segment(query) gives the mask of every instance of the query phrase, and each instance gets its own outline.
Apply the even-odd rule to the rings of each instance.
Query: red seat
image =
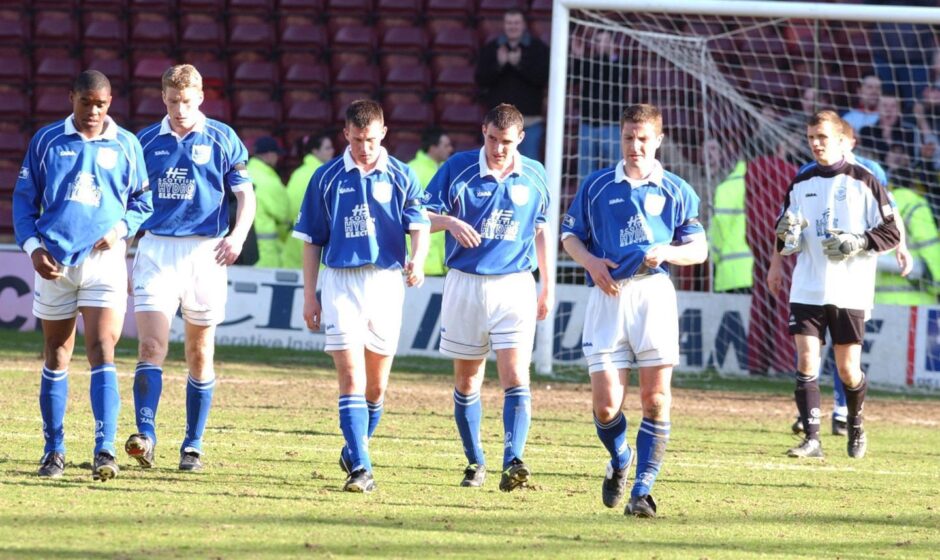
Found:
[[[12,207],[12,200],[0,200],[0,234],[5,235],[10,235],[14,233],[14,227]]]
[[[341,68],[334,77],[333,84],[333,90],[355,91],[368,96],[374,95],[379,85],[379,71],[378,67],[371,65],[349,65]]]
[[[22,158],[25,154],[28,143],[27,139],[21,132],[4,131],[0,131],[0,158],[8,158],[13,159],[18,158]]]
[[[183,16],[180,23],[180,48],[196,47],[220,49],[224,43],[225,32],[221,23],[212,19],[209,15],[189,14]]]
[[[425,94],[429,88],[430,80],[430,73],[427,67],[423,65],[403,65],[401,66],[392,66],[385,71],[382,84],[384,90],[412,91],[421,95]]]
[[[135,103],[133,119],[140,126],[142,126],[159,121],[167,114],[166,106],[160,97],[152,97],[148,96],[140,99]]]
[[[34,43],[44,46],[61,45],[72,48],[79,43],[78,23],[70,12],[52,11],[43,11],[35,14],[33,39]]]
[[[112,90],[119,90],[127,85],[129,77],[126,60],[122,58],[96,58],[90,59],[86,58],[84,66],[87,69],[97,70],[107,76],[112,86]]]
[[[94,10],[107,11],[117,14],[120,14],[127,4],[127,0],[82,0],[82,9],[86,11]]]
[[[430,19],[439,18],[449,18],[465,20],[471,20],[475,11],[474,0],[427,0],[425,7],[425,17]]]
[[[447,104],[440,113],[438,119],[438,123],[444,130],[459,132],[479,132],[485,115],[484,110],[477,104],[469,104],[465,105],[455,104]]]
[[[383,54],[388,53],[400,54],[405,53],[425,54],[428,47],[428,37],[427,33],[423,28],[411,26],[409,27],[394,27],[386,29],[382,35],[380,45],[380,50]]]
[[[224,61],[213,58],[209,58],[201,60],[189,60],[185,61],[196,67],[202,77],[204,89],[210,89],[220,91],[226,88],[229,84],[229,76],[227,64]]]
[[[230,103],[225,99],[205,99],[199,108],[207,117],[227,123],[231,120],[231,110]]]
[[[31,66],[28,60],[21,56],[10,56],[5,58],[3,64],[0,64],[0,83],[22,89],[29,82]],[[4,91],[4,103],[6,102],[5,97],[8,93]]]
[[[30,31],[29,20],[24,17],[19,17],[10,13],[4,13],[0,18],[0,45],[10,45],[20,47],[28,44],[30,40]]]
[[[176,0],[126,0],[125,2],[132,14],[141,11],[159,11],[169,14],[174,12],[177,8],[177,4]],[[180,0],[179,7],[180,12],[190,12],[192,8],[184,5],[186,1]]]
[[[373,14],[373,0],[327,0],[326,10],[330,17],[339,16],[347,16],[361,19],[365,16]]]
[[[295,62],[284,67],[282,74],[285,86],[306,87],[318,90],[325,90],[329,89],[330,81],[330,75],[329,68],[323,64],[315,64],[300,62]]]
[[[131,19],[129,44],[130,48],[141,46],[171,48],[176,42],[176,24],[165,14],[147,12],[133,15]]]
[[[263,85],[267,87],[271,87],[279,83],[278,68],[274,63],[263,61],[250,61],[237,64],[233,69],[234,82],[236,87],[256,85]]]
[[[530,18],[550,18],[551,16],[553,4],[553,0],[532,0],[529,10],[529,14]]]
[[[240,126],[262,126],[272,130],[280,125],[282,108],[279,102],[271,101],[266,101],[260,100],[244,102],[237,107],[235,113],[235,121]]]
[[[373,27],[354,25],[346,25],[338,28],[333,32],[331,39],[331,46],[334,53],[362,52],[371,55],[375,50],[377,43],[377,38],[375,30]]]
[[[228,0],[228,8],[229,12],[238,14],[249,13],[262,15],[268,17],[274,13],[275,9],[275,0]]]
[[[230,49],[234,49],[264,51],[272,51],[276,44],[274,28],[272,23],[264,21],[258,21],[246,20],[248,21],[230,22],[229,26],[228,45]]]
[[[377,0],[376,12],[381,14],[383,23],[389,18],[400,18],[413,20],[417,20],[422,12],[421,0]]]
[[[130,116],[130,104],[125,96],[112,96],[112,100],[107,113],[118,125],[129,129],[131,121]]]
[[[220,16],[225,13],[225,0],[178,0],[178,9],[180,14],[187,14],[195,12],[213,14]]]
[[[87,48],[108,47],[123,48],[127,41],[126,26],[122,20],[117,19],[116,15],[108,13],[86,14],[83,18],[83,46]]]
[[[339,128],[343,128],[345,124],[345,112],[349,105],[354,101],[361,99],[368,99],[370,96],[357,91],[334,91],[331,96],[331,100],[334,125]],[[341,142],[345,145],[345,139]],[[337,145],[337,151],[340,149]]]
[[[16,183],[18,179],[18,165],[23,159],[24,153],[21,153],[13,157],[10,157],[11,160],[16,161],[17,168],[0,168],[0,200],[10,200]]]
[[[434,34],[432,41],[431,48],[432,54],[439,55],[437,54],[457,55],[465,57],[469,60],[477,53],[478,43],[477,35],[474,30],[465,28],[454,28],[452,29],[443,29]]]
[[[71,113],[72,109],[69,99],[69,87],[53,87],[51,88],[36,88],[33,95],[34,101],[32,116],[37,125],[45,125],[55,121],[61,120]],[[8,103],[6,98],[3,105]]]
[[[435,119],[433,109],[431,105],[427,103],[400,103],[392,105],[385,104],[384,111],[386,121],[390,127],[396,130],[404,129],[417,130],[423,130],[433,124]]]
[[[282,50],[288,50],[309,51],[318,56],[327,49],[328,39],[325,28],[321,25],[315,25],[311,23],[284,23],[281,28],[279,40],[279,45]]]
[[[278,5],[278,9],[281,14],[298,14],[303,15],[324,13],[324,0],[279,0]]]
[[[475,94],[478,90],[478,86],[475,79],[475,68],[471,66],[461,66],[454,65],[441,68],[434,77],[434,87],[437,92],[451,92]]]
[[[47,84],[65,84],[70,85],[82,70],[82,66],[79,59],[48,56],[36,61],[34,78],[36,82]]]
[[[421,141],[419,135],[413,132],[390,132],[383,143],[392,156],[404,162],[408,162],[414,158],[417,152],[421,147]]]
[[[147,85],[160,84],[163,74],[167,69],[175,64],[174,60],[164,57],[145,57],[137,60],[134,65],[131,78],[133,83],[143,85]]]
[[[769,102],[775,105],[782,106],[786,105],[797,97],[795,83],[791,72],[778,70],[770,68],[747,67],[744,72],[750,84],[750,92],[759,97],[762,101]]]
[[[505,12],[509,10],[519,10],[525,12],[528,8],[525,0],[479,0],[476,12],[477,16],[483,18],[502,18]]]
[[[310,100],[306,101],[297,101],[290,104],[286,109],[286,122],[293,126],[306,127],[312,129],[324,128],[331,125],[333,119],[332,108],[329,102],[320,100]]]
[[[781,35],[780,30],[768,27],[762,27],[746,32],[737,39],[737,46],[739,53],[739,58],[746,64],[773,65],[786,62],[788,53],[787,42]]]

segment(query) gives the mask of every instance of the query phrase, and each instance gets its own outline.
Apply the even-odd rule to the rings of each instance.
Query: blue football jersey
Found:
[[[686,243],[698,236],[704,236],[704,229],[698,220],[700,199],[689,184],[679,177],[667,171],[658,163],[648,179],[637,182],[626,177],[622,159],[617,165],[594,172],[584,180],[562,221],[562,238],[572,235],[578,238],[595,257],[610,259],[618,265],[610,272],[613,279],[620,280],[642,273],[669,273],[665,262],[655,269],[641,270],[646,252],[655,245]],[[593,281],[588,274],[588,284],[593,286]]]
[[[14,190],[13,204],[15,240],[22,247],[31,239],[39,241],[59,264],[76,267],[90,253],[94,244],[123,219],[127,228],[127,237],[132,237],[151,213],[151,195],[141,146],[134,135],[107,117],[104,130],[99,137],[87,141],[74,127],[73,116],[41,128],[31,140]]]
[[[332,268],[352,268],[371,265],[384,269],[402,268],[406,258],[405,232],[420,229],[429,229],[430,223],[421,201],[422,190],[412,169],[402,162],[388,155],[384,148],[374,169],[363,177],[347,149],[343,154],[317,169],[309,183],[294,228],[293,236],[324,248],[321,256],[323,264]]]
[[[485,275],[496,275],[535,270],[538,266],[534,241],[537,227],[543,227],[546,222],[550,199],[544,167],[538,162],[517,153],[510,174],[502,180],[497,180],[487,164],[484,149],[457,153],[447,160],[435,174],[428,186],[425,197],[429,210],[438,214],[456,217],[473,227],[481,236],[480,246],[464,249],[448,231],[445,240],[445,262],[448,267],[474,274]]]
[[[138,133],[147,164],[153,196],[154,213],[141,228],[158,235],[175,237],[200,236],[212,238],[224,236],[228,232],[229,218],[227,193],[252,188],[245,165],[248,159],[248,151],[234,131],[227,125],[204,116],[198,118],[195,128],[182,139],[172,131],[168,117]]]

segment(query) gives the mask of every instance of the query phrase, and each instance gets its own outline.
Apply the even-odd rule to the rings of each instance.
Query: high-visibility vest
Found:
[[[710,246],[710,257],[714,266],[714,277],[713,288],[715,292],[749,288],[753,287],[753,273],[754,259],[746,240],[745,185],[746,161],[740,160],[727,178],[715,188],[714,209],[707,234]]]
[[[287,186],[288,205],[292,228],[298,216],[307,188],[314,173],[324,163],[312,154],[307,154],[304,158],[302,164],[291,174]],[[281,264],[282,268],[297,269],[302,269],[304,240],[295,238],[291,233],[284,243]]]
[[[430,243],[424,269],[425,274],[429,276],[442,276],[447,272],[444,264],[445,254],[445,231],[440,231],[430,235]],[[427,187],[440,165],[423,151],[419,150],[414,159],[407,163],[414,170],[423,189]],[[408,249],[410,254],[410,235],[407,240]]]
[[[903,220],[906,231],[906,242],[909,250],[914,258],[923,261],[925,268],[925,274],[917,280],[910,280],[901,276],[899,272],[878,270],[876,278],[876,289],[875,302],[881,304],[916,305],[937,303],[937,297],[940,292],[940,237],[931,209],[926,199],[920,194],[910,188],[894,187],[891,192],[897,205],[895,211],[898,218]],[[889,254],[894,255],[895,250]]]
[[[288,229],[292,221],[289,215],[287,191],[275,169],[257,157],[253,157],[248,160],[247,170],[255,189],[257,204],[254,225],[258,243],[259,259],[255,264],[257,268],[280,268],[283,241],[286,237]]]

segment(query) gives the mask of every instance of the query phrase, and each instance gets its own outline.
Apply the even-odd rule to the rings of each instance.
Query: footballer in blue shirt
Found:
[[[668,265],[691,265],[701,263],[708,257],[704,230],[698,219],[699,199],[686,181],[663,169],[655,154],[663,139],[662,114],[654,105],[640,104],[625,108],[620,120],[622,160],[614,166],[597,171],[585,178],[562,221],[562,244],[570,256],[587,271],[590,290],[581,340],[591,379],[594,419],[598,436],[611,457],[602,486],[602,500],[605,506],[613,508],[624,498],[629,465],[636,460],[636,477],[624,515],[655,517],[657,505],[649,494],[661,467],[670,433],[671,378],[673,367],[679,363],[679,338],[676,294],[668,275]],[[627,421],[622,411],[629,370],[637,366],[643,417],[637,432],[635,454],[627,442]]]
[[[433,231],[445,230],[445,262],[449,270],[445,279],[441,315],[440,352],[454,359],[455,387],[455,419],[468,463],[460,486],[479,487],[485,481],[486,465],[480,437],[482,410],[480,395],[487,355],[494,349],[501,387],[504,391],[503,409],[504,445],[500,490],[508,492],[527,485],[532,472],[522,459],[531,421],[531,401],[529,370],[537,320],[544,319],[554,300],[554,283],[547,248],[551,238],[547,222],[549,195],[544,168],[539,162],[521,155],[517,148],[525,136],[523,116],[515,106],[501,103],[487,113],[482,124],[483,148],[455,154],[445,162],[432,179],[426,193]],[[542,289],[537,292],[533,273],[538,267]]]
[[[340,454],[340,468],[348,475],[343,490],[351,492],[372,492],[375,486],[368,444],[382,416],[385,390],[400,334],[405,285],[418,287],[423,283],[430,224],[421,200],[422,192],[414,172],[406,164],[390,156],[380,144],[387,132],[381,107],[372,100],[356,100],[346,109],[344,133],[349,145],[342,155],[319,167],[310,180],[292,235],[304,241],[303,261],[304,281],[304,320],[310,330],[324,329],[326,338],[325,351],[331,355],[337,372],[339,424],[346,443]],[[411,258],[406,262],[405,233],[411,237]],[[315,293],[319,284],[322,295],[322,306]]]
[[[156,441],[156,417],[162,389],[163,364],[167,354],[170,323],[180,308],[185,328],[185,353],[188,369],[185,434],[180,447],[180,471],[202,470],[203,436],[213,398],[216,379],[213,360],[215,328],[224,318],[227,293],[227,269],[238,257],[253,220],[255,208],[254,191],[246,170],[247,150],[230,126],[206,117],[199,109],[203,99],[202,78],[195,66],[185,64],[169,67],[162,76],[162,96],[168,116],[137,133],[143,148],[152,187],[154,212],[141,229],[147,232],[140,241],[133,268],[133,288],[139,347],[134,386],[136,430],[125,443],[125,450],[143,468],[153,467]],[[233,228],[229,231],[228,193],[233,193],[238,204]]]
[[[116,124],[107,114],[112,99],[109,79],[98,71],[83,71],[74,82],[69,95],[74,113],[65,119],[41,128],[31,140],[13,195],[15,240],[30,256],[35,272],[33,314],[42,321],[44,357],[39,398],[45,444],[39,476],[60,478],[65,468],[64,419],[68,395],[68,370],[75,341],[77,312],[82,312],[87,357],[91,368],[90,395],[95,424],[95,444],[92,468],[94,480],[109,480],[118,474],[114,445],[120,404],[114,350],[122,329],[127,297],[126,239],[131,239],[152,210],[144,159],[136,137]]]

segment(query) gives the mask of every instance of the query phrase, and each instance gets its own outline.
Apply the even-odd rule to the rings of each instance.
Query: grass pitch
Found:
[[[105,483],[93,483],[89,469],[93,447],[87,364],[78,351],[70,375],[66,475],[60,480],[42,480],[34,475],[42,448],[41,423],[37,402],[41,339],[36,333],[1,332],[0,348],[0,558],[222,558],[413,557],[520,558],[940,558],[940,400],[873,393],[866,407],[870,451],[863,461],[846,457],[845,439],[823,434],[824,460],[789,460],[783,453],[798,440],[788,432],[794,411],[791,381],[679,377],[675,384],[672,436],[663,470],[654,489],[661,516],[654,520],[633,519],[600,504],[600,487],[606,459],[591,422],[589,386],[542,379],[533,386],[533,424],[525,458],[533,469],[534,488],[507,494],[498,491],[498,472],[493,472],[482,489],[457,488],[465,464],[453,420],[449,362],[400,358],[395,365],[382,423],[371,445],[378,491],[369,496],[341,493],[343,477],[336,464],[342,442],[336,415],[336,384],[326,355],[252,348],[218,348],[219,385],[206,436],[205,473],[191,474],[175,470],[184,424],[184,372],[180,348],[174,347],[165,373],[156,468],[143,472],[121,453],[119,478]],[[501,459],[501,394],[495,381],[484,386],[484,440],[492,472]],[[131,392],[135,345],[130,341],[121,343],[118,359],[123,404],[117,446],[134,430]],[[632,442],[639,419],[639,399],[633,389],[626,404]]]

